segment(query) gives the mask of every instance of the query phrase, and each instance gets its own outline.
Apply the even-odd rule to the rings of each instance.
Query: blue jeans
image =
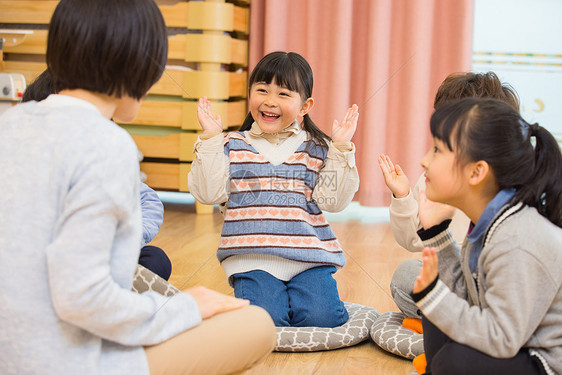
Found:
[[[297,275],[287,282],[278,279],[264,271],[258,270],[232,275],[235,297],[248,299],[252,305],[257,305],[268,311],[276,326],[287,326],[306,327],[311,326],[332,328],[344,324],[348,319],[348,313],[339,297],[336,280],[331,275],[336,272],[335,266],[320,266],[305,271]]]

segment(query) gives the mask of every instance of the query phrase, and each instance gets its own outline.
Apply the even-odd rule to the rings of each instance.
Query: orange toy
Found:
[[[415,332],[419,334],[423,334],[423,331],[421,319],[417,318],[412,318],[408,317],[403,320],[402,326]]]
[[[413,359],[413,363],[414,367],[418,373],[419,374],[424,374],[426,369],[427,361],[426,363],[426,358],[425,354],[421,354]]]

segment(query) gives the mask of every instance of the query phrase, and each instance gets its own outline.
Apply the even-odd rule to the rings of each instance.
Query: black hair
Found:
[[[268,54],[261,59],[252,71],[249,81],[249,90],[254,83],[263,82],[270,84],[273,80],[277,85],[292,91],[298,92],[302,99],[306,100],[312,96],[313,80],[313,75],[311,67],[305,59],[297,53],[290,52],[277,51]],[[313,141],[324,148],[328,148],[327,140],[331,138],[316,126],[308,114],[305,114],[303,118],[303,128],[310,136]],[[249,130],[254,122],[253,116],[249,112],[243,124],[239,131]]]
[[[447,102],[460,99],[467,97],[494,98],[505,102],[518,111],[520,110],[520,104],[518,96],[515,90],[507,83],[502,83],[494,72],[490,71],[485,73],[476,73],[472,72],[456,73],[450,74],[441,84],[435,96],[434,105],[435,109]]]
[[[482,160],[488,163],[494,175],[499,189],[513,187],[517,190],[511,202],[522,202],[537,209],[539,213],[561,228],[562,226],[562,155],[559,145],[553,135],[538,124],[528,124],[514,108],[504,102],[493,99],[466,98],[445,104],[437,109],[430,119],[431,135],[445,143],[450,150],[456,153],[458,161],[462,164]]]
[[[162,75],[167,59],[168,42],[165,23],[158,7],[153,0],[61,0],[54,11],[49,27],[46,59],[56,92],[66,89],[81,89],[119,97],[125,95],[140,100]]]
[[[48,70],[45,70],[31,83],[27,86],[23,94],[22,98],[22,102],[33,101],[41,101],[47,98],[51,94],[55,93],[54,85]]]

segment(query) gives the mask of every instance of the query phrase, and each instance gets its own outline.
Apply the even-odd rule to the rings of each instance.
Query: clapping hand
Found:
[[[197,110],[198,119],[200,124],[204,131],[211,132],[222,132],[223,128],[222,127],[221,119],[220,115],[213,117],[209,100],[205,97],[199,99]]]
[[[379,166],[382,172],[384,177],[385,183],[396,199],[397,198],[404,198],[409,194],[410,190],[409,180],[401,168],[398,164],[393,164],[389,156],[381,154],[378,158]]]
[[[415,293],[421,292],[425,289],[437,278],[438,274],[438,259],[435,248],[427,247],[423,249],[422,255],[423,265],[418,276],[417,276],[413,291]]]
[[[350,142],[356,130],[358,117],[359,115],[358,111],[358,107],[355,103],[353,106],[348,109],[341,123],[336,120],[334,120],[332,128],[332,133],[331,137],[333,142]]]

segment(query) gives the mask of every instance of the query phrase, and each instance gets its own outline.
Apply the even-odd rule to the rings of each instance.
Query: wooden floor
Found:
[[[387,222],[366,222],[361,218],[347,218],[344,213],[329,220],[346,254],[347,262],[346,266],[336,274],[341,300],[372,306],[382,313],[389,311],[398,311],[390,295],[389,285],[393,271],[403,260],[419,257],[404,250],[394,240]],[[170,282],[181,289],[197,285],[203,285],[229,295],[234,295],[214,254],[218,246],[222,224],[222,216],[215,207],[215,214],[197,215],[193,204],[165,203],[165,211],[164,222],[159,233],[152,243],[164,249],[172,260],[173,268]],[[393,355],[381,349],[370,340],[354,347],[330,351],[310,353],[272,353],[264,362],[244,374],[250,375],[265,374],[269,375],[320,374],[379,374],[383,375],[398,374],[410,375],[414,370],[411,361]]]

